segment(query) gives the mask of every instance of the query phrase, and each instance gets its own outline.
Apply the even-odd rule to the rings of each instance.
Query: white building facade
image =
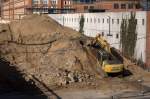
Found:
[[[100,34],[104,36],[113,48],[114,47],[120,50],[120,29],[122,21],[122,19],[130,18],[131,12],[106,12],[104,13],[86,13],[64,14],[50,14],[49,16],[51,17],[58,22],[63,25],[68,27],[72,28],[77,31],[79,30],[79,24],[81,15],[83,15],[85,20],[84,25],[84,34],[87,36],[94,37],[98,34]],[[146,29],[147,15],[145,11],[138,11],[137,13],[136,11],[137,26],[137,30],[136,30],[138,35],[137,38],[137,42],[135,52],[135,57],[138,59],[142,59],[145,63],[146,59],[146,34],[147,30]]]

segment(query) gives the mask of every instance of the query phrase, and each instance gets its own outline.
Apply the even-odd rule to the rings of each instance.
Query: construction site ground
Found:
[[[0,99],[64,99],[127,99],[150,99],[150,73],[134,63],[124,57],[124,63],[126,71],[123,76],[117,75],[111,75],[107,78],[103,78],[100,72],[100,67],[97,63],[96,57],[87,45],[91,40],[93,38],[90,38],[69,28],[63,26],[59,24],[47,16],[39,15],[30,15],[18,21],[13,21],[8,24],[0,24],[0,79]]]
[[[149,90],[150,92],[150,87],[148,87],[150,84],[150,83],[147,83],[146,86],[140,85],[142,84],[136,81],[123,80],[119,78],[108,78],[106,79],[102,79],[97,81],[93,81],[88,83],[78,83],[70,84],[65,86],[57,87],[55,86],[51,88],[53,89],[46,89],[48,90],[43,93],[45,94],[33,94],[32,92],[28,91],[27,92],[17,91],[16,92],[13,90],[9,92],[9,91],[5,93],[2,89],[1,91],[4,92],[0,94],[0,98],[3,99],[34,99],[32,98],[41,99],[112,99],[113,96],[113,99],[149,99],[150,95]],[[143,93],[144,90],[144,95]],[[126,79],[128,79],[127,77]],[[143,82],[144,84],[144,81]]]

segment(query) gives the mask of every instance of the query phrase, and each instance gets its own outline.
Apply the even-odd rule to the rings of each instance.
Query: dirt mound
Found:
[[[26,75],[30,75],[35,77],[37,78],[42,82],[49,86],[52,85],[59,85],[74,82],[78,82],[85,81],[89,79],[96,73],[92,70],[91,66],[95,66],[96,62],[94,60],[90,60],[89,57],[86,52],[85,48],[85,44],[89,39],[89,38],[69,28],[64,27],[59,24],[47,16],[39,15],[30,15],[19,21],[14,21],[9,24],[5,25],[1,25],[0,30],[1,31],[0,36],[1,41],[0,44],[0,52],[2,57],[3,57],[18,68],[18,70],[26,74]],[[27,79],[29,79],[28,76]]]
[[[24,19],[18,22],[19,21],[14,22],[16,21],[10,23],[10,29],[13,34],[13,40],[18,40],[18,41],[22,40],[22,42],[27,43],[45,43],[50,41],[51,40],[61,38],[71,37],[75,37],[80,36],[80,34],[68,28],[65,28],[56,22],[52,19],[47,16],[41,15],[43,16],[37,15],[31,15],[24,18]]]

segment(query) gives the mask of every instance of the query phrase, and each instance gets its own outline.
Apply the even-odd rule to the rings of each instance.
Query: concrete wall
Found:
[[[104,13],[85,13],[81,15],[84,15],[85,20],[84,27],[84,34],[91,37],[95,37],[96,35],[100,33],[100,34],[104,34],[104,36],[108,41],[111,45],[112,46],[118,49],[122,49],[120,47],[120,27],[122,19],[123,18],[129,18],[129,17],[131,13],[129,12],[108,12]],[[146,38],[145,40],[146,34],[146,25],[147,19],[146,14],[147,16],[146,12],[142,11],[138,11],[137,13],[136,11],[137,27],[138,38],[135,51],[135,56],[137,59],[142,58],[143,61],[146,62],[146,52],[145,54],[146,48]],[[57,21],[61,24],[65,26],[67,26],[73,28],[73,29],[78,31],[79,29],[79,24],[81,13],[77,13],[79,14],[50,14],[49,16],[53,18],[53,19]],[[112,36],[107,36],[108,33],[109,35],[109,24],[110,26],[110,34],[112,34]],[[118,39],[117,37],[118,34]]]
[[[147,14],[147,35],[146,48],[146,54],[147,52],[146,57],[146,62],[147,66],[149,66],[150,68],[150,11],[148,11]]]

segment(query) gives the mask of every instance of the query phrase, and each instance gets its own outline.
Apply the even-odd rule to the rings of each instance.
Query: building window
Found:
[[[146,24],[145,23],[144,19],[142,19],[142,25]]]
[[[117,24],[119,24],[119,19],[117,19]]]
[[[53,5],[56,5],[58,3],[55,1],[51,1],[52,6]],[[48,5],[48,0],[47,3]]]
[[[94,9],[94,6],[90,6],[90,9]]]
[[[48,4],[48,0],[43,0],[43,4]]]
[[[107,19],[107,23],[109,23],[109,19]]]
[[[114,9],[119,9],[119,4],[115,3],[114,5]]]
[[[141,7],[141,5],[139,3],[135,5],[136,9],[140,9]]]
[[[126,9],[126,4],[121,4],[121,9]]]
[[[103,19],[103,24],[104,22],[104,17]]]
[[[64,5],[68,4],[66,3],[68,2],[64,1]]]
[[[128,5],[128,9],[133,9],[133,4],[131,3],[129,4]]]
[[[34,5],[39,4],[39,1],[37,0],[33,0],[33,4],[36,4]]]
[[[112,19],[112,24],[114,24],[114,19]]]
[[[119,38],[119,34],[116,34],[116,38],[118,39]]]
[[[84,10],[87,10],[88,8],[88,6],[84,6]]]
[[[102,32],[102,36],[104,36],[104,32]]]

